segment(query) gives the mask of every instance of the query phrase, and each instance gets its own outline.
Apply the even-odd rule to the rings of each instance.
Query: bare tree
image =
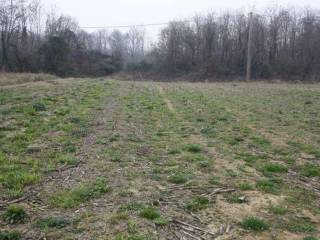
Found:
[[[0,14],[1,48],[1,57],[2,71],[6,71],[8,67],[9,63],[9,49],[11,46],[15,34],[19,29],[21,21],[24,17],[24,1],[20,0],[1,0],[0,7]]]
[[[127,32],[126,37],[127,44],[128,58],[128,63],[131,64],[136,64],[143,60],[145,52],[145,31],[143,28],[133,27]]]

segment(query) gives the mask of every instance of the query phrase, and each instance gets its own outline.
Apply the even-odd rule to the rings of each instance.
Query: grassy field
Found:
[[[0,240],[33,239],[109,239],[124,240],[183,239],[275,239],[309,240],[320,238],[320,85],[299,85],[252,83],[223,83],[205,84],[133,82],[122,82],[104,79],[65,79],[0,88]]]

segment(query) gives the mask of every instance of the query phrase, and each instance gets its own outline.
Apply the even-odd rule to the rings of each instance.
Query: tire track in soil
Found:
[[[208,229],[208,227],[216,229],[215,234],[216,236],[214,237],[210,235],[188,235],[184,230],[179,228],[180,227],[174,226],[170,227],[170,230],[176,238],[181,239],[187,239],[191,237],[199,237],[199,239],[214,239],[218,237],[223,235],[224,237],[231,236],[235,233],[233,228],[231,232],[231,230],[229,222],[218,221],[219,219],[208,216],[203,216],[197,213],[192,213],[189,217],[185,212],[181,213],[181,210],[179,206],[178,209],[171,209],[171,211],[175,212],[176,217],[184,219],[188,219],[187,222],[191,222],[196,225],[205,227],[202,229]],[[174,106],[172,102],[166,96],[165,90],[162,86],[158,85],[157,88],[165,103],[169,111],[175,115],[179,122],[180,122],[185,126],[191,127],[193,125],[188,121],[187,121],[176,111]],[[200,135],[191,134],[189,137],[188,142],[193,144],[195,143],[204,145],[207,141]],[[181,188],[177,188],[174,190],[175,194],[182,195],[186,195],[188,190]],[[217,155],[217,153],[211,149],[210,149],[209,153],[212,157]],[[188,193],[188,194],[192,194],[192,191]]]

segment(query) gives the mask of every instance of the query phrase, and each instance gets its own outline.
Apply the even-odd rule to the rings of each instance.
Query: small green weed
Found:
[[[285,225],[287,226],[285,226],[290,232],[301,233],[312,233],[316,231],[316,228],[313,223],[311,223],[308,219],[296,218],[291,218]]]
[[[54,228],[61,229],[66,227],[72,223],[68,220],[61,218],[45,218],[37,221],[36,226],[39,228],[43,229]]]
[[[206,197],[201,196],[197,196],[187,203],[186,203],[185,207],[188,211],[192,211],[193,212],[198,211],[204,209],[208,207],[210,202],[208,198]]]
[[[318,158],[320,157],[320,149],[314,146],[308,144],[296,142],[289,141],[288,144],[293,147],[299,150],[308,154],[313,155]]]
[[[154,220],[160,217],[161,216],[159,210],[153,207],[147,207],[140,211],[139,216],[150,220]]]
[[[127,228],[129,233],[136,233],[137,229],[137,223],[133,220],[128,220],[127,224]]]
[[[249,153],[239,153],[238,155],[237,153],[237,158],[243,160],[248,163],[254,163],[258,161],[261,157],[262,156],[253,155]]]
[[[250,139],[254,145],[255,145],[261,148],[265,149],[269,149],[271,146],[271,142],[267,139],[263,138],[265,137],[261,137],[253,136],[255,137],[251,137]]]
[[[144,203],[138,202],[131,202],[133,203],[129,203],[125,205],[121,206],[121,210],[127,211],[131,211],[136,212],[134,211],[139,211],[146,208],[146,205]]]
[[[205,155],[199,154],[187,154],[182,157],[182,158],[188,161],[189,162],[200,162],[209,161],[209,160]]]
[[[153,220],[153,221],[155,225],[160,226],[164,226],[168,224],[169,224],[170,221],[166,218],[164,217],[159,217]]]
[[[279,194],[281,190],[282,183],[281,179],[278,179],[275,178],[271,179],[265,179],[257,181],[256,186],[258,189],[266,193],[277,194]]]
[[[188,144],[190,145],[186,145],[185,149],[189,152],[194,153],[198,153],[202,152],[204,148],[203,147],[202,145],[196,144]]]
[[[269,164],[265,164],[261,169],[262,172],[277,173],[284,173],[288,172],[288,168],[285,166],[280,164],[272,163],[267,163]]]
[[[183,173],[175,173],[175,174],[169,177],[168,181],[171,183],[178,184],[182,184],[186,183],[189,179],[188,175]]]
[[[303,240],[318,240],[320,239],[312,236],[306,236],[308,237],[304,237]]]
[[[21,239],[21,235],[20,233],[16,231],[10,232],[6,231],[2,232],[0,230],[0,240],[19,240]]]
[[[238,188],[242,191],[250,191],[254,189],[254,188],[251,184],[247,182],[242,182],[244,183],[240,183],[238,186]]]
[[[213,185],[217,186],[221,185],[220,178],[221,177],[213,176],[215,177],[211,177],[209,180],[209,183]]]
[[[70,154],[65,154],[67,155],[63,155],[59,157],[59,162],[62,164],[71,165],[75,165],[80,162],[79,161],[75,156],[74,156]]]
[[[310,177],[320,177],[320,166],[314,164],[308,163],[303,166],[302,167],[300,171],[303,176]]]
[[[226,194],[225,197],[227,201],[227,202],[231,203],[242,204],[247,202],[246,198],[243,194],[237,193],[233,193],[231,194]]]
[[[6,210],[3,217],[5,222],[9,223],[10,224],[18,224],[27,222],[28,216],[25,210],[22,206],[16,205],[10,205]]]
[[[271,206],[270,209],[271,212],[276,215],[285,215],[289,211],[287,207],[281,206]]]
[[[177,155],[181,153],[182,152],[178,149],[171,149],[168,153],[168,154],[173,155]]]
[[[39,102],[35,103],[32,105],[32,106],[34,110],[38,112],[42,111],[46,111],[46,107],[43,103]]]
[[[107,184],[107,183],[106,179],[102,178],[100,178],[95,181],[97,182],[87,184],[83,184],[73,189],[69,190],[64,190],[60,192],[56,193],[57,194],[53,196],[52,203],[54,206],[64,208],[72,208],[77,206],[84,202],[86,202],[93,198],[97,198],[101,196],[102,194],[107,193],[110,189]]]
[[[269,229],[269,228],[268,224],[264,222],[264,220],[257,218],[253,217],[249,217],[245,219],[239,224],[244,228],[244,229],[252,231],[261,232]]]

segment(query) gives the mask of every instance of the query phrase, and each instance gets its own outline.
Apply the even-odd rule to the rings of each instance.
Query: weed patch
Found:
[[[202,145],[196,144],[188,144],[190,145],[186,145],[185,148],[188,152],[193,153],[198,153],[202,152],[204,148],[203,147]]]
[[[72,223],[68,220],[61,218],[45,218],[37,221],[36,226],[39,228],[43,229],[54,228],[61,229],[66,227]]]
[[[174,175],[170,176],[168,180],[170,183],[179,184],[183,184],[187,182],[188,182],[189,178],[190,177],[186,174],[180,173],[175,173]]]
[[[11,232],[5,231],[4,232],[0,231],[0,240],[18,240],[22,239],[21,234],[19,232],[15,231]]]
[[[310,177],[320,177],[320,166],[314,164],[308,163],[303,166],[302,166],[300,171],[303,176]]]
[[[284,173],[288,172],[288,168],[285,166],[280,164],[272,163],[267,163],[269,164],[265,164],[261,169],[262,172],[271,173]]]
[[[238,186],[238,188],[242,191],[250,191],[254,189],[254,188],[250,183],[244,182],[242,184],[241,182]]]
[[[96,180],[96,182],[87,184],[83,184],[73,189],[69,190],[64,190],[55,194],[52,200],[52,204],[57,207],[66,208],[73,208],[78,206],[82,203],[86,202],[93,198],[97,198],[104,194],[105,193],[109,192],[110,188],[108,186],[106,179],[102,178]]]
[[[279,179],[274,178],[270,179],[265,179],[257,181],[256,186],[258,189],[266,193],[277,194],[279,194],[281,190],[282,185],[282,181]]]
[[[3,217],[5,222],[6,222],[9,224],[19,224],[27,222],[28,216],[25,210],[22,206],[16,205],[10,205],[6,210]]]
[[[252,231],[261,232],[269,229],[269,227],[267,223],[265,223],[265,221],[261,219],[253,217],[249,217],[249,218],[244,219],[240,224],[244,229]]]
[[[289,212],[288,208],[283,206],[271,206],[270,208],[270,212],[271,212],[276,215],[284,215]]]
[[[226,194],[224,195],[227,201],[227,202],[231,203],[240,204],[246,203],[247,201],[246,197],[242,194],[238,193],[232,193],[230,194]]]
[[[316,228],[313,223],[311,223],[308,219],[296,218],[291,218],[285,225],[285,226],[289,231],[297,233],[312,233],[316,231]]]
[[[144,209],[140,211],[139,216],[150,220],[154,220],[158,218],[160,218],[161,215],[160,214],[159,210],[155,208],[151,207],[148,207],[144,208]]]
[[[208,198],[206,197],[200,196],[198,196],[192,199],[192,200],[185,204],[185,208],[189,211],[193,212],[198,211],[204,209],[208,207],[210,202]]]

